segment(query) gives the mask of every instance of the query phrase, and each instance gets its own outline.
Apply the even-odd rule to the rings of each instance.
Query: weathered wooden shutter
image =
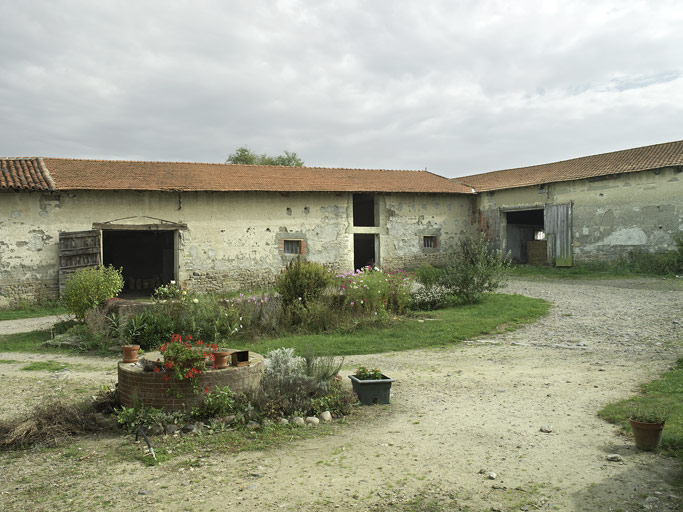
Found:
[[[491,210],[478,210],[478,224],[479,230],[484,236],[487,242],[494,248],[501,249],[500,232],[500,213],[499,209],[493,209]]]
[[[68,232],[59,232],[59,282],[60,296],[62,295],[67,281],[73,273],[82,268],[98,266],[102,264],[102,241],[101,230],[88,230],[90,231]]]
[[[544,227],[548,243],[547,247],[548,261],[558,267],[569,267],[573,265],[572,246],[572,206],[569,202],[568,204],[550,205],[545,205],[544,216]]]

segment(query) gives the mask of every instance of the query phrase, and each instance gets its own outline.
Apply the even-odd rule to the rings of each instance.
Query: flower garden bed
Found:
[[[216,386],[220,387],[229,386],[230,390],[237,393],[245,392],[258,386],[262,374],[264,370],[264,357],[251,351],[249,357],[249,365],[237,367],[231,366],[224,369],[207,368],[204,372],[189,380],[167,379],[166,371],[156,372],[145,371],[140,363],[128,363],[118,362],[118,390],[120,405],[127,407],[132,407],[139,405],[173,411],[181,410],[188,411],[201,401],[206,390],[213,390]],[[161,355],[157,353],[149,353],[145,356],[153,360]]]

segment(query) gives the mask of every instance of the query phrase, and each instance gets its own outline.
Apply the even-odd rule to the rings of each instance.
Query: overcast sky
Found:
[[[210,162],[222,162],[242,144],[259,153],[279,154],[285,149],[296,152],[310,166],[406,169],[424,169],[451,176],[550,162],[581,156],[683,139],[683,3],[672,1],[481,1],[322,0],[246,1],[0,0],[0,155]]]

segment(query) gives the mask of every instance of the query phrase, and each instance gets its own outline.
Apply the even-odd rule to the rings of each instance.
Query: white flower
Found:
[[[298,297],[298,300],[301,301],[302,299],[302,297]]]
[[[193,303],[197,304],[199,301],[197,298],[194,298],[193,301]]]
[[[175,280],[171,280],[170,283],[170,285],[175,285],[176,283],[176,281]]]
[[[183,290],[182,293],[182,295],[187,295],[187,291],[185,290]]]

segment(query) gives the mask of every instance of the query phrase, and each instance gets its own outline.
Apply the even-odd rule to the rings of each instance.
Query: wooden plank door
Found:
[[[572,203],[552,205],[546,205],[544,212],[544,227],[548,243],[547,247],[548,253],[548,261],[558,267],[571,267],[573,264],[572,241]]]
[[[82,268],[92,267],[97,266],[102,264],[102,237],[101,230],[88,230],[90,231],[67,232],[59,232],[59,284],[60,296],[62,295],[67,281],[73,273]]]

